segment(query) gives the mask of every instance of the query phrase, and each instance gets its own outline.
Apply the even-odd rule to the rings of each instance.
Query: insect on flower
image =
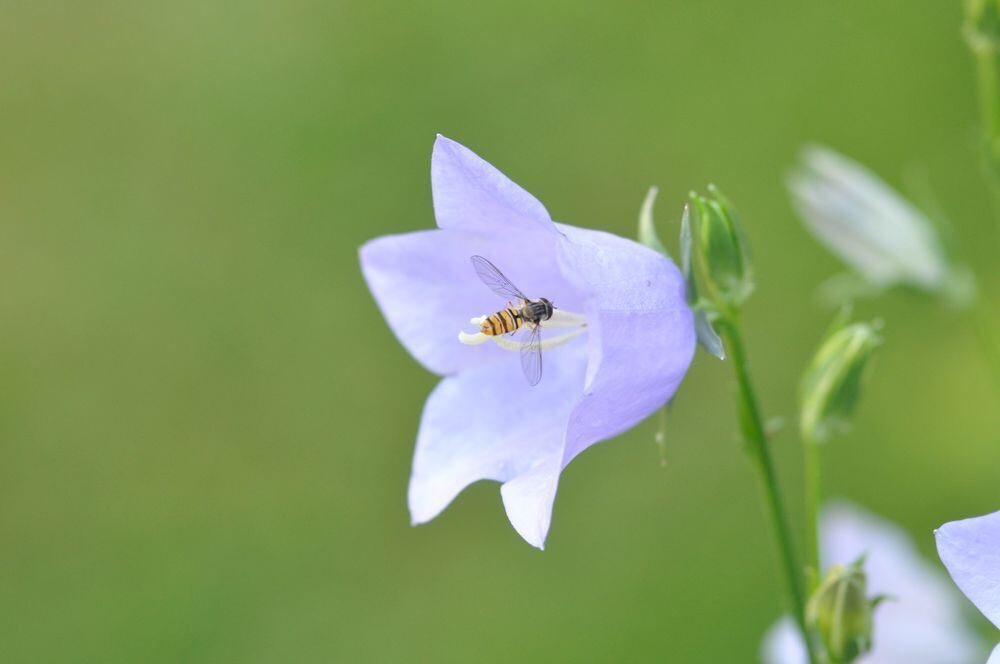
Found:
[[[542,374],[541,335],[541,323],[552,318],[555,307],[547,298],[532,300],[525,295],[495,266],[488,260],[480,256],[473,256],[471,260],[478,275],[485,285],[502,297],[512,298],[520,303],[516,308],[510,301],[506,308],[485,318],[481,324],[480,332],[488,336],[507,334],[513,335],[522,328],[528,330],[521,340],[520,355],[522,369],[530,385],[537,385]]]
[[[360,251],[362,272],[393,333],[416,359],[442,378],[425,403],[418,431],[407,499],[413,524],[433,520],[469,484],[482,480],[498,481],[506,515],[517,532],[534,547],[544,547],[560,476],[573,459],[593,445],[623,433],[664,405],[677,391],[694,354],[695,331],[682,274],[663,254],[611,234],[555,222],[540,201],[466,147],[439,135],[431,156],[431,183],[437,228],[370,240]],[[496,293],[512,302],[500,312]],[[542,355],[545,359],[545,381],[540,381]],[[522,356],[522,367],[513,359],[515,351]],[[501,266],[513,282],[491,264]]]

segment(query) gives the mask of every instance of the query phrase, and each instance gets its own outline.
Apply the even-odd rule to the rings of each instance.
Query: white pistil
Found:
[[[553,316],[542,324],[543,329],[554,328],[577,328],[569,332],[552,338],[543,338],[541,345],[542,351],[562,345],[586,331],[587,321],[585,316],[557,309],[553,312]],[[524,345],[520,342],[511,340],[505,335],[487,335],[481,332],[471,334],[460,330],[458,337],[460,342],[467,345],[479,345],[487,341],[491,340],[502,349],[510,351],[520,351]],[[479,328],[488,317],[484,315],[470,319],[470,324]]]

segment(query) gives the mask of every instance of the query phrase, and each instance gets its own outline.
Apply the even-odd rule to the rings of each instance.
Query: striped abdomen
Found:
[[[509,307],[491,315],[484,320],[480,328],[482,333],[491,336],[496,336],[515,332],[525,323],[519,310],[513,307]]]

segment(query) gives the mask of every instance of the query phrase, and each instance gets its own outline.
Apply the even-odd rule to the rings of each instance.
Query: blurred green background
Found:
[[[505,519],[496,483],[474,484],[434,523],[411,529],[404,496],[422,401],[436,382],[395,342],[360,278],[356,250],[369,237],[432,227],[428,160],[436,131],[470,146],[538,196],[557,219],[630,236],[647,185],[660,184],[659,220],[676,219],[687,190],[716,181],[741,208],[754,247],[759,287],[747,314],[748,344],[764,408],[794,420],[797,377],[832,315],[816,302],[815,287],[841,267],[808,236],[792,213],[781,182],[804,141],[821,140],[867,164],[905,191],[933,192],[989,291],[997,292],[995,219],[979,171],[973,67],[961,37],[959,2],[552,2],[95,2],[3,3],[0,50],[0,636],[4,662],[643,661],[701,662],[754,661],[760,635],[784,607],[783,589],[751,468],[737,441],[729,367],[699,353],[671,417],[664,467],[649,422],[582,455],[563,475],[546,552],[522,542]],[[859,315],[884,317],[887,334],[853,433],[829,451],[829,487],[909,528],[930,557],[935,525],[1000,507],[997,401],[965,318],[919,297],[898,294],[862,305]],[[799,455],[793,425],[774,440],[787,496],[799,495]]]

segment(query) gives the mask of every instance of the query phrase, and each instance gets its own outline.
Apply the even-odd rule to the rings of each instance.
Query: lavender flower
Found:
[[[981,658],[985,649],[965,621],[960,598],[949,585],[941,572],[921,557],[908,534],[894,524],[846,503],[837,503],[825,508],[822,520],[822,551],[825,565],[857,560],[864,553],[869,593],[888,596],[875,610],[873,649],[855,662],[866,664],[967,664]],[[791,617],[786,616],[773,626],[763,641],[761,655],[765,664],[807,664],[808,660],[801,637]]]
[[[1000,627],[1000,511],[984,516],[946,523],[935,532],[938,553],[956,585],[995,626]],[[1000,664],[1000,644],[993,651],[987,664]]]
[[[409,489],[409,506],[413,523],[423,523],[437,516],[467,485],[482,478],[502,482],[501,493],[508,517],[519,534],[532,545],[543,548],[560,473],[575,456],[591,445],[626,431],[664,404],[674,394],[692,359],[695,341],[692,313],[685,300],[685,283],[678,269],[665,257],[634,242],[604,233],[555,223],[539,201],[466,148],[440,135],[434,145],[431,170],[434,207],[439,229],[379,238],[364,245],[360,251],[363,274],[389,325],[407,350],[428,369],[444,377],[427,400],[420,426]],[[488,258],[531,298],[544,297],[557,304],[556,316],[543,323],[544,374],[536,387],[528,385],[518,359],[519,341],[504,337],[486,337],[471,327],[506,304],[479,281],[469,259],[474,254]]]

